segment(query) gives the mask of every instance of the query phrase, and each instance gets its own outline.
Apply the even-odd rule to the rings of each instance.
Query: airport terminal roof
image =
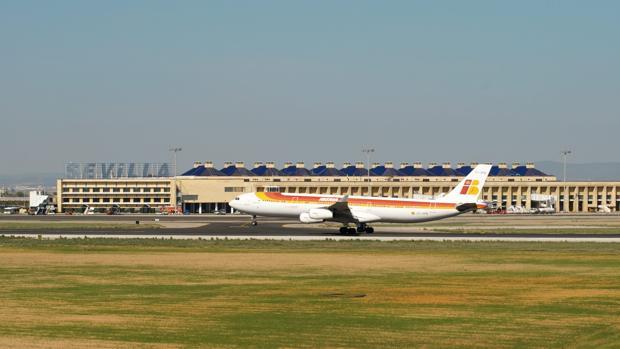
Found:
[[[354,165],[348,164],[339,171],[344,175],[342,176],[368,176],[368,170],[367,170],[362,166],[358,165]]]
[[[293,163],[286,163],[287,166],[280,171],[286,176],[310,176],[312,175],[311,171],[305,168],[303,164],[304,163],[291,164]]]
[[[260,176],[283,176],[282,172],[274,167],[269,167],[266,165],[259,165],[251,170],[255,175]]]
[[[212,162],[206,162],[204,165],[199,162],[195,162],[193,168],[180,175],[183,176],[226,176],[225,174],[218,170],[214,168]]]
[[[437,176],[457,176],[459,175],[455,170],[451,168],[449,164],[445,164],[441,165],[429,166],[428,172],[432,175]]]
[[[327,165],[319,165],[311,170],[313,176],[343,176],[342,172],[337,169],[333,166],[331,167]]]
[[[532,163],[529,163],[525,165],[521,165],[514,167],[512,169],[516,175],[521,176],[548,176],[548,175],[537,169],[536,169]]]
[[[312,169],[306,169],[303,162],[286,162],[283,169],[276,168],[274,162],[256,163],[251,171],[246,168],[243,162],[225,162],[224,167],[220,170],[215,169],[212,162],[196,162],[192,168],[181,175],[184,176],[335,176],[368,176],[368,171],[362,162],[353,163],[345,162],[340,170],[336,168],[333,162],[327,162],[326,164],[316,163]],[[395,169],[391,161],[382,165],[375,162],[371,167],[370,176],[385,176],[389,177],[404,176],[451,176],[462,177],[470,173],[477,163],[467,165],[460,163],[453,169],[448,162],[441,165],[431,162],[425,169],[419,161],[412,164],[402,163],[399,169]],[[535,168],[533,162],[522,165],[518,163],[513,163],[510,169],[506,163],[499,163],[491,168],[490,176],[550,176]]]
[[[245,168],[243,163],[237,162],[239,163],[234,164],[230,163],[225,163],[225,167],[221,170],[221,172],[228,176],[255,176],[255,174],[246,168]]]
[[[395,169],[390,165],[377,165],[379,166],[374,166],[370,171],[371,176],[402,176],[402,175],[399,171]]]

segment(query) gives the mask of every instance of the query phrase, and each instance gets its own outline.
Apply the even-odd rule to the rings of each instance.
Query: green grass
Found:
[[[64,341],[78,347],[97,340],[98,346],[137,347],[144,345],[272,348],[277,347],[345,347],[366,348],[389,347],[476,347],[491,348],[514,347],[584,347],[611,348],[620,346],[620,244],[606,243],[392,242],[344,241],[288,241],[80,239],[47,240],[0,238],[0,337],[47,342]]]
[[[601,235],[616,234],[620,234],[620,227],[590,227],[568,228],[556,228],[552,227],[546,228],[496,228],[492,229],[476,228],[461,229],[457,228],[441,228],[427,228],[428,230],[436,232],[468,234],[503,234],[507,235],[514,234],[596,234]]]
[[[15,230],[34,231],[51,230],[49,229],[58,230],[75,230],[79,229],[98,230],[109,230],[146,229],[159,228],[159,225],[150,223],[145,224],[143,223],[139,224],[129,223],[97,223],[75,222],[66,222],[68,223],[60,222],[0,222],[0,233],[4,230]]]

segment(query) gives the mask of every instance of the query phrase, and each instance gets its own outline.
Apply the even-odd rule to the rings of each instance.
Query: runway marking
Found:
[[[590,237],[489,237],[483,237],[479,236],[471,237],[462,237],[464,236],[450,237],[420,236],[347,236],[343,235],[325,236],[300,236],[284,235],[280,236],[252,235],[133,235],[129,234],[125,235],[91,234],[34,234],[28,233],[26,234],[15,234],[5,235],[5,237],[39,238],[44,239],[57,239],[64,238],[68,239],[95,238],[126,239],[159,239],[204,240],[253,240],[304,241],[353,240],[376,241],[429,241],[448,242],[452,241],[489,242],[587,242],[620,243],[620,238]]]

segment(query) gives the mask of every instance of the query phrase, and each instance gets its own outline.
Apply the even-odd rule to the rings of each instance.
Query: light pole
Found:
[[[565,183],[567,179],[566,175],[567,163],[567,156],[573,153],[572,152],[572,151],[567,149],[562,151],[561,152],[561,153],[563,157],[563,180]]]
[[[368,196],[372,196],[371,186],[370,169],[370,161],[371,153],[372,153],[376,152],[374,148],[366,147],[362,149],[362,152],[366,154],[367,177],[368,183]]]
[[[174,187],[175,191],[174,192],[174,196],[173,205],[175,213],[177,212],[177,200],[178,194],[177,189],[178,191],[177,182],[177,153],[183,150],[182,149],[181,147],[170,147],[168,151],[173,153],[173,161]]]

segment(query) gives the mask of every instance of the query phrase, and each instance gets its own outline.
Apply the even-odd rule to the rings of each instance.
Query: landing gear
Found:
[[[361,233],[365,233],[363,232],[370,234],[374,233],[374,229],[373,228],[368,226],[364,223],[357,225],[357,228],[350,227],[346,226],[344,226],[339,229],[340,234],[347,235],[358,235]]]
[[[360,223],[357,228],[357,232],[362,233],[362,232],[366,232],[366,233],[370,234],[374,233],[374,228],[371,227],[366,225],[365,223]]]
[[[257,220],[256,215],[253,215],[252,217],[251,224],[252,226],[256,226],[258,225],[258,221]]]
[[[347,235],[358,235],[358,234],[355,228],[350,227],[346,226],[344,226],[339,229],[340,234]]]

